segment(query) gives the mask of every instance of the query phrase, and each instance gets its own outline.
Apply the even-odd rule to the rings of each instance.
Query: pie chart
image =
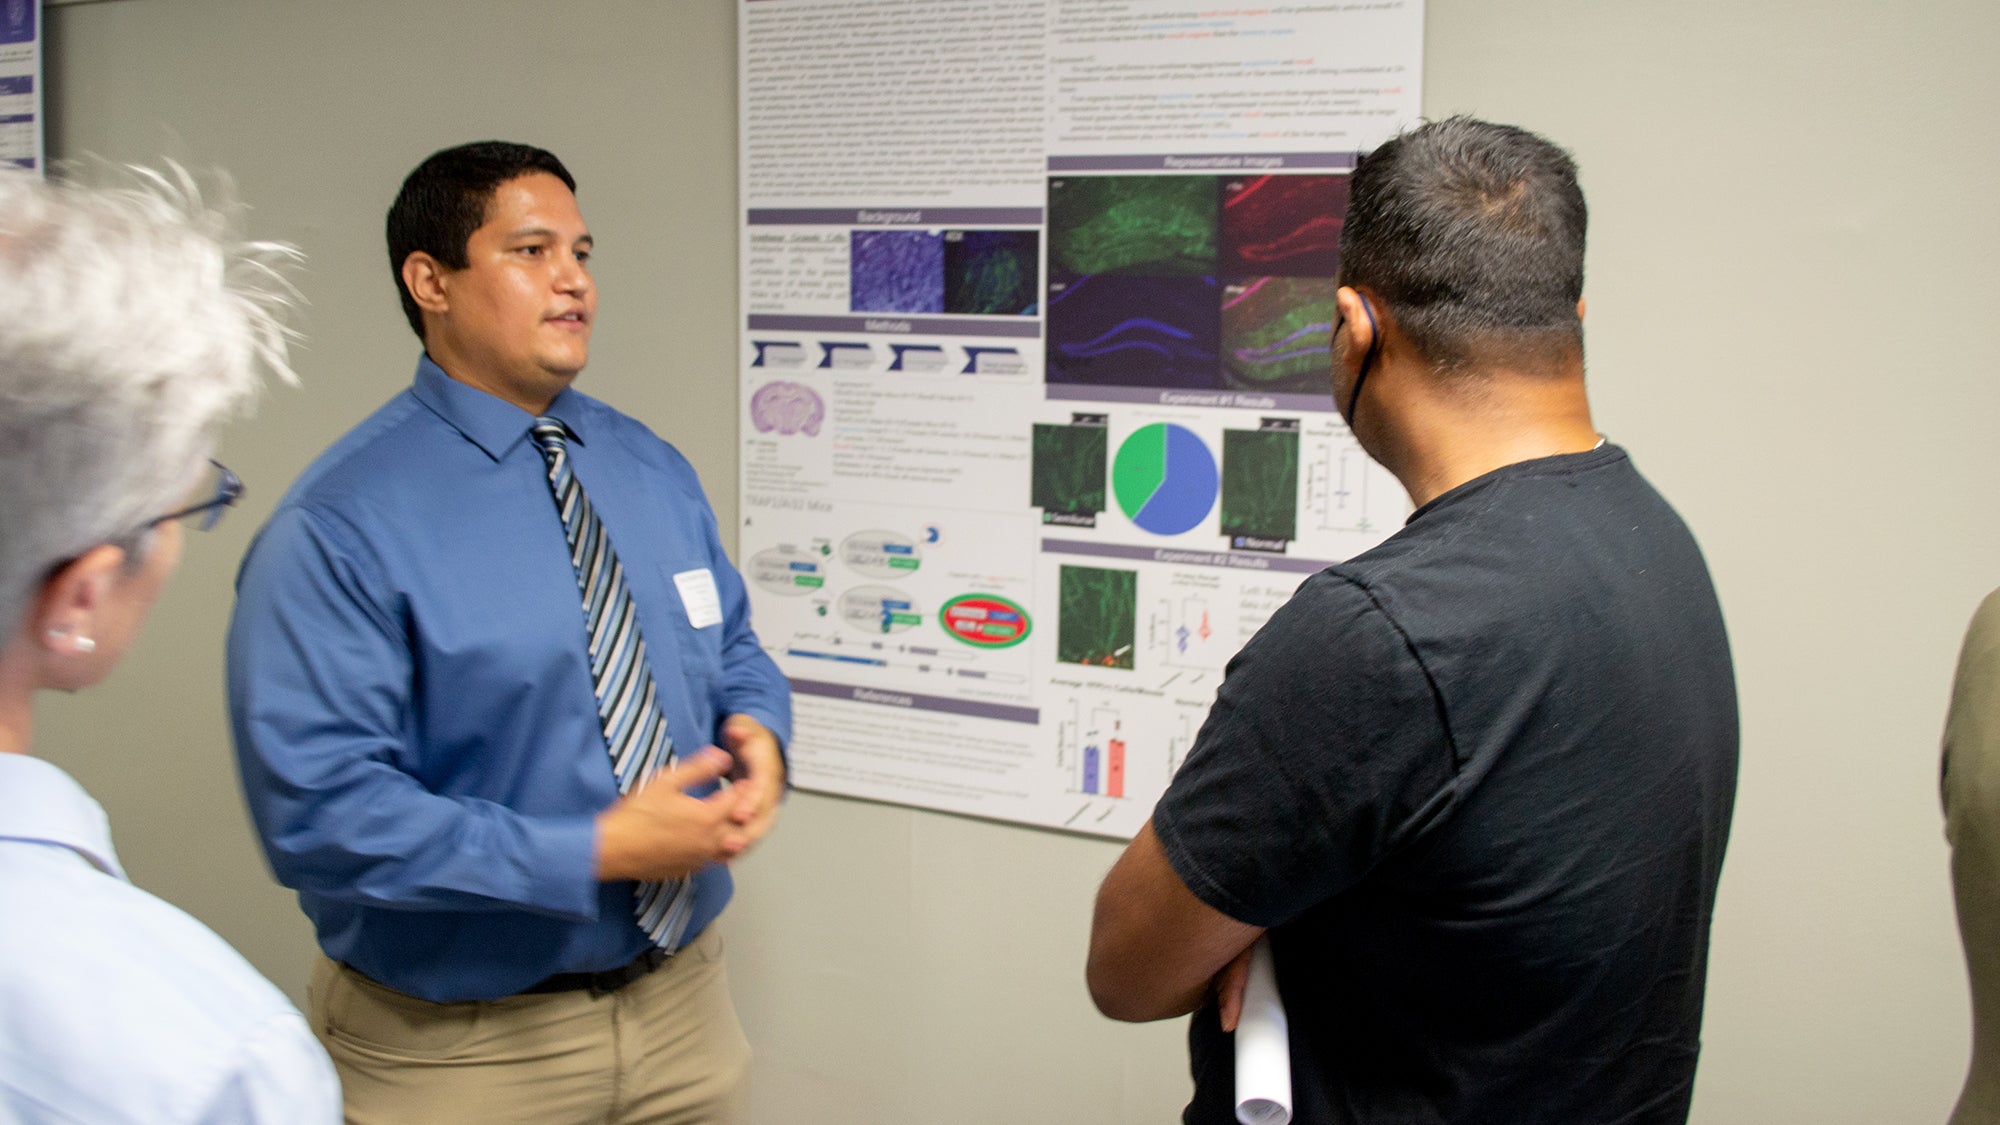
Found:
[[[1176,535],[1197,527],[1207,516],[1217,500],[1219,476],[1215,459],[1201,438],[1188,428],[1169,423],[1155,423],[1137,429],[1120,445],[1112,467],[1112,484],[1116,499],[1123,513],[1143,530],[1160,535]]]

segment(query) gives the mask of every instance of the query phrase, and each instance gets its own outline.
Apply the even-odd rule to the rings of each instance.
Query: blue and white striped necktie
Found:
[[[608,534],[570,468],[567,447],[568,429],[559,419],[538,416],[530,434],[546,460],[548,480],[559,511],[582,601],[597,711],[620,794],[632,792],[656,770],[671,764],[674,754],[646,656],[646,647],[624,574]],[[678,944],[692,912],[692,879],[639,883],[634,908],[640,927],[657,946],[671,951]]]

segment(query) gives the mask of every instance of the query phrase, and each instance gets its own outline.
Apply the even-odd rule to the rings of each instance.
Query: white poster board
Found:
[[[1118,837],[1135,833],[1192,742],[1229,658],[1310,573],[1378,543],[1408,515],[1405,493],[1352,442],[1326,389],[1338,236],[1354,159],[1416,120],[1421,82],[1422,0],[1213,8],[1159,0],[990,3],[971,0],[741,0],[742,408],[740,556],[759,633],[795,688],[794,783],[804,788]]]
[[[42,172],[45,168],[45,146],[42,83],[41,21],[38,0],[0,0],[0,166]]]

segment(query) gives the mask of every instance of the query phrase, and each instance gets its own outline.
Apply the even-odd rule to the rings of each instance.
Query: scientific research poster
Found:
[[[1419,117],[1422,0],[1217,7],[1166,0],[745,0],[740,4],[742,409],[740,556],[759,633],[795,688],[794,782],[803,788],[1125,838],[1138,830],[1200,728],[1227,661],[1308,575],[1386,538],[1409,513],[1402,488],[1356,447],[1329,398],[1327,369],[1340,229],[1354,160]]]
[[[0,166],[42,172],[45,164],[42,92],[40,17],[38,0],[0,0]]]

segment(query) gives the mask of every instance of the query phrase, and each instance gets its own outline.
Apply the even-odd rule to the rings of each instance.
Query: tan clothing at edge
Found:
[[[343,1087],[347,1125],[496,1125],[513,1122],[541,1125],[740,1125],[747,1120],[750,1051],[729,995],[719,927],[712,925],[662,966],[616,992],[594,998],[587,990],[511,996],[497,1000],[434,1004],[398,993],[322,956],[310,986],[308,1020],[335,1063]]]
[[[1973,1013],[1972,1059],[1965,1085],[1950,1121],[1952,1125],[2000,1124],[2000,589],[1984,599],[1971,621],[1960,655],[1943,743],[1943,798],[1958,921],[1969,971]]]

